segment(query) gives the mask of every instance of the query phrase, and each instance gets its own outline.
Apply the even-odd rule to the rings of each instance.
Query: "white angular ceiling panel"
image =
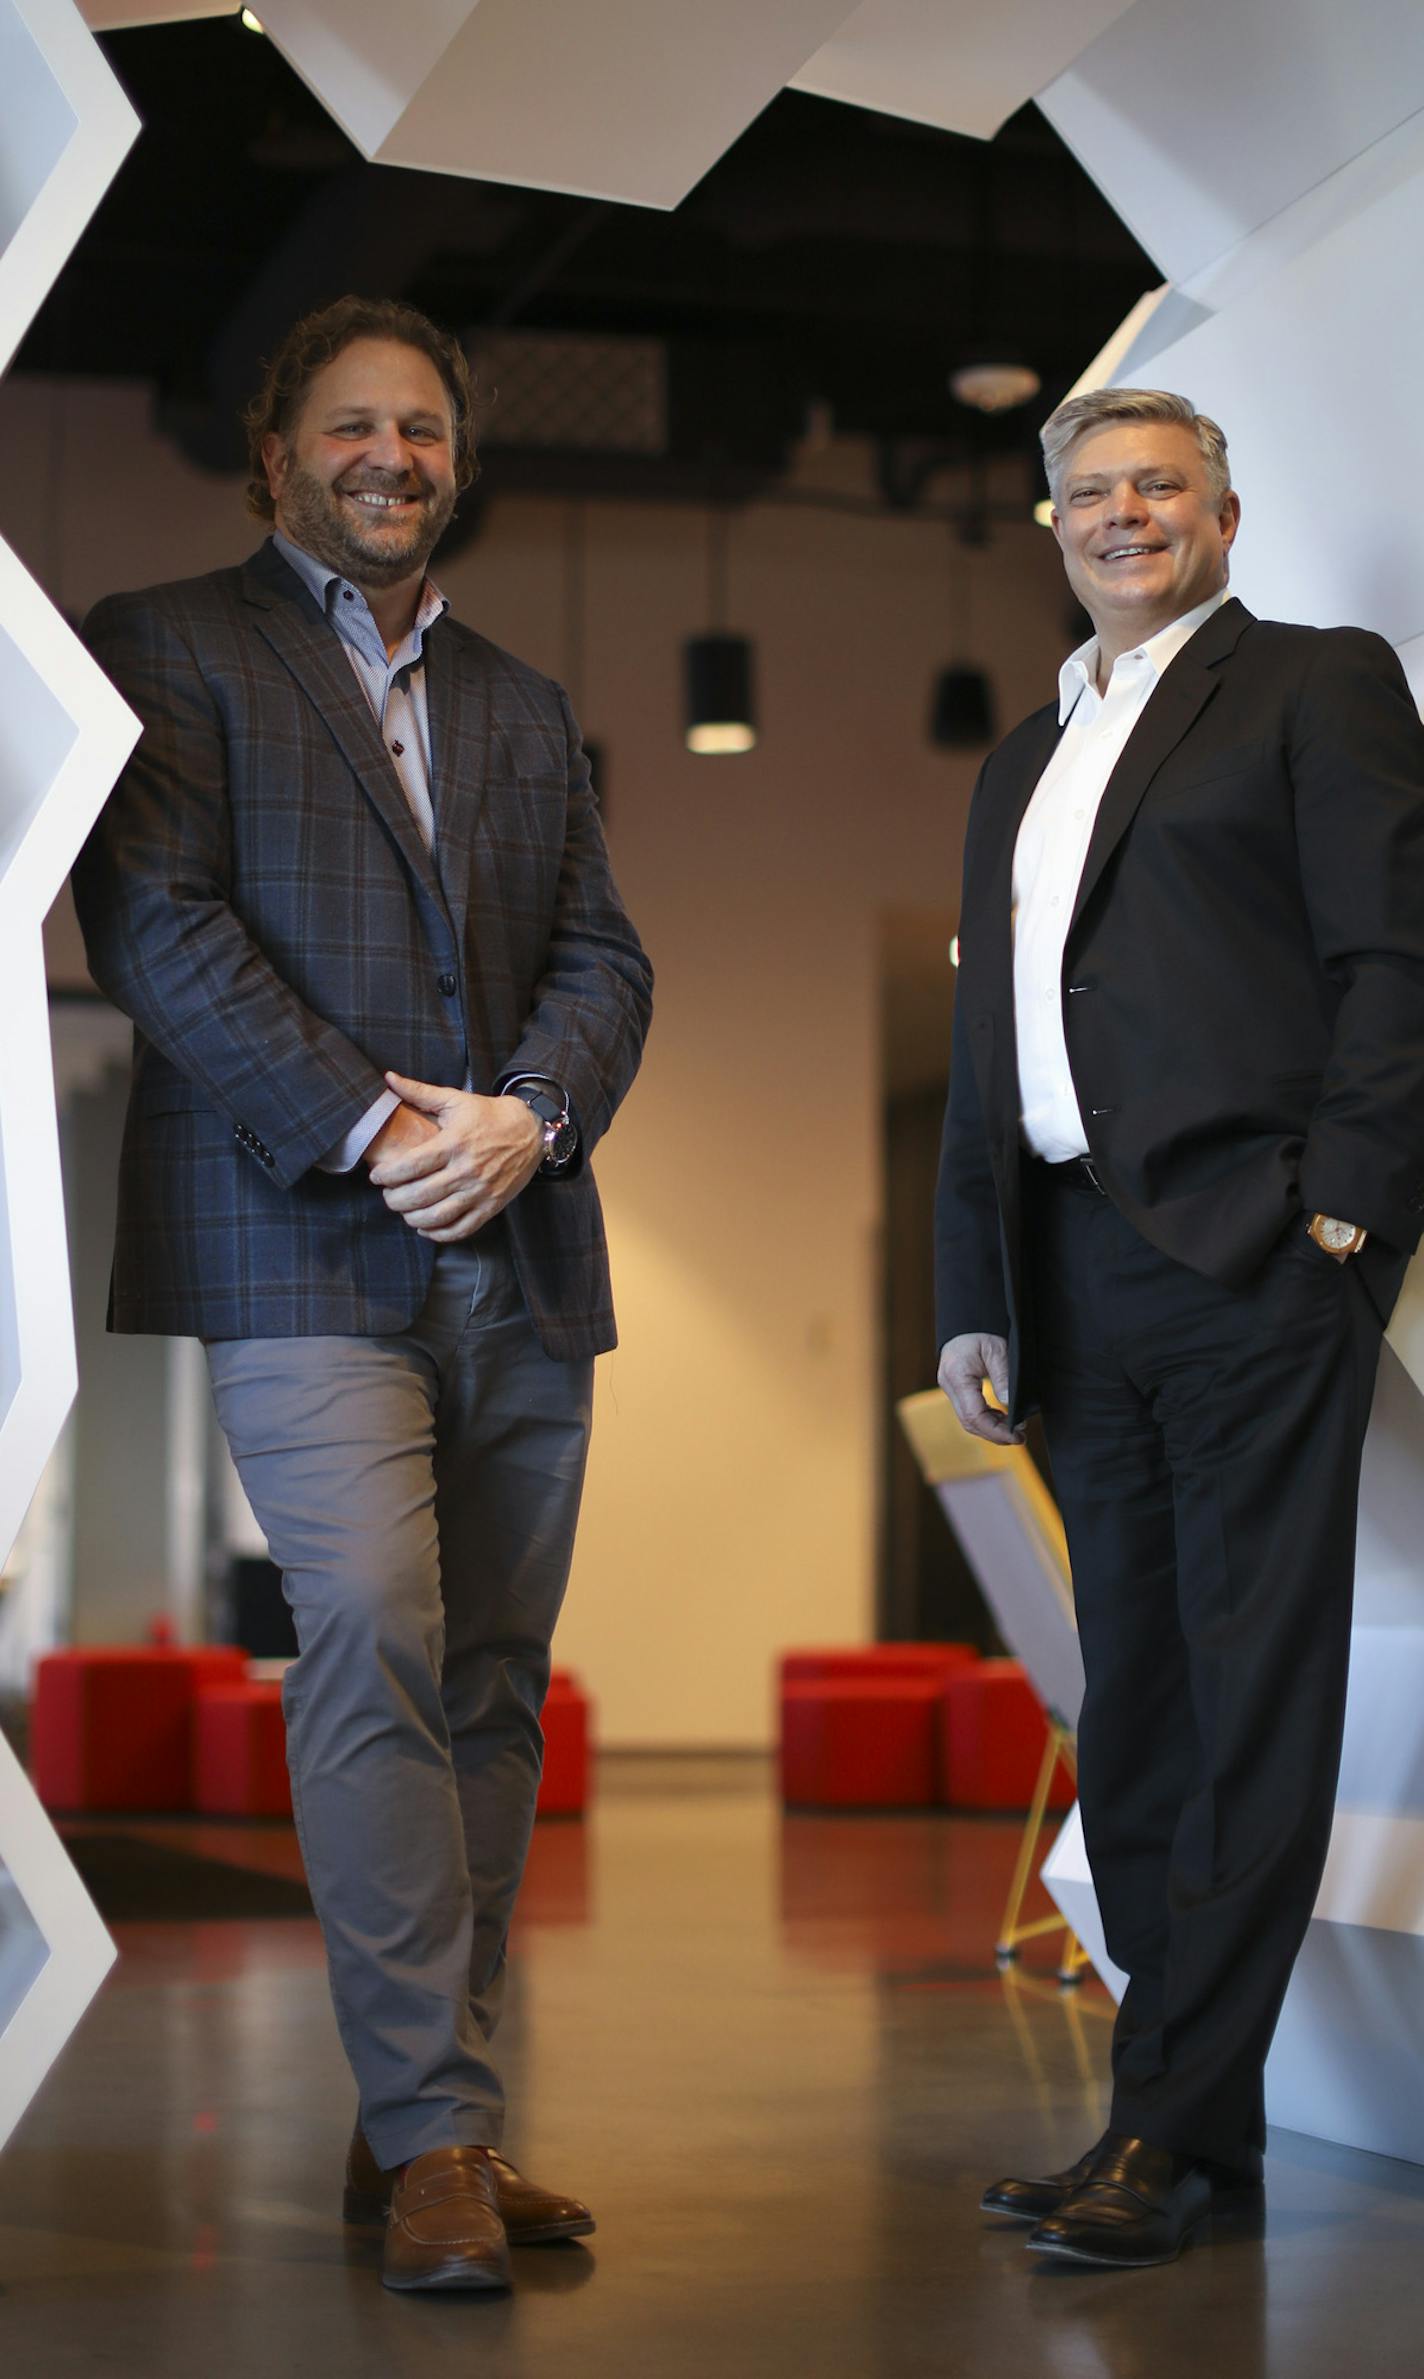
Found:
[[[261,16],[271,38],[366,155],[376,161],[672,209],[850,13],[848,0],[661,0],[409,0],[397,11],[385,0],[267,0]]]
[[[230,0],[149,0],[146,6],[142,0],[80,0],[81,13],[93,31],[105,31],[194,19],[236,15],[237,11]]]
[[[1169,0],[1139,0],[1038,97],[1044,111],[1168,278],[1182,284],[1424,107],[1424,11],[1417,0],[1369,0],[1366,7],[1342,8],[1336,0]]]
[[[1133,5],[1133,0],[1009,0],[996,10],[986,11],[981,0],[863,0],[846,23],[791,80],[796,89],[962,133],[989,138],[1010,115],[1063,72],[1075,57]]]

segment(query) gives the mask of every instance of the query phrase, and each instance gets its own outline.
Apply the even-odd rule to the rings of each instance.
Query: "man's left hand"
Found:
[[[469,1238],[502,1211],[529,1184],[543,1159],[544,1135],[538,1119],[522,1099],[510,1096],[490,1097],[419,1082],[388,1071],[385,1081],[406,1105],[433,1119],[437,1133],[414,1149],[375,1164],[369,1176],[391,1209],[422,1235],[441,1245]]]

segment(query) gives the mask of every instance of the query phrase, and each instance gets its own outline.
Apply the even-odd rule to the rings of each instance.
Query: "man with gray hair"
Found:
[[[1095,635],[1063,664],[1058,701],[1031,716],[988,758],[976,791],[966,845],[953,1063],[936,1218],[940,1380],[966,1430],[995,1443],[1016,1443],[1040,1410],[1070,1548],[1086,1681],[1078,1741],[1081,1811],[1109,1952],[1129,1978],[1114,2035],[1107,2133],[1067,2172],[995,2182],[983,2207],[1033,2222],[1029,2246],[1074,2261],[1134,2267],[1171,2260],[1230,2195],[1259,2193],[1265,2132],[1263,2065],[1328,1847],[1344,1714],[1359,1468],[1382,1332],[1424,1217],[1424,733],[1395,654],[1376,635],[1257,621],[1228,590],[1239,512],[1221,430],[1179,395],[1108,388],[1060,405],[1042,432],[1056,538]]]

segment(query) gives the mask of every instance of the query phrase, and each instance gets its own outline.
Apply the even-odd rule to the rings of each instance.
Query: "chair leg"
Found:
[[[1074,1774],[1073,1739],[1067,1730],[1050,1721],[1047,1741],[1020,1843],[1008,1899],[995,1948],[996,1959],[1001,1965],[1014,1961],[1022,1943],[1059,1929],[1062,1920],[1058,1915],[1023,1925],[1020,1920],[1022,1906],[1033,1874],[1053,1780],[1060,1761]],[[1059,1978],[1067,1982],[1075,1953],[1078,1960],[1070,1979],[1077,1980],[1077,1969],[1087,1961],[1069,1931],[1065,1938]]]

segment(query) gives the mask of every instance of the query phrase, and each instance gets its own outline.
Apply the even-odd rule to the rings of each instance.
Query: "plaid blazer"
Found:
[[[90,648],[143,722],[143,734],[73,872],[76,901],[95,981],[135,1023],[135,1065],[121,1162],[110,1327],[211,1337],[383,1333],[407,1326],[425,1298],[436,1249],[386,1208],[361,1165],[343,1176],[315,1167],[384,1090],[383,1070],[488,1092],[514,1070],[548,1073],[569,1090],[585,1156],[599,1140],[636,1072],[649,1019],[652,972],[614,886],[579,735],[560,687],[445,615],[425,637],[438,855],[426,853],[369,706],[336,634],[296,575],[269,543],[243,567],[100,602],[85,625]],[[537,1178],[508,1211],[515,1263],[541,1343],[563,1360],[603,1351],[616,1342],[605,1237],[594,1177],[583,1163],[560,1180]]]

